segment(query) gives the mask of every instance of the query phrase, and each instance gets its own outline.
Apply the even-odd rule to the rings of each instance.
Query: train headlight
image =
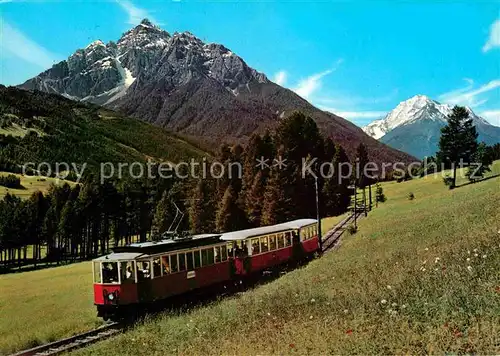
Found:
[[[115,294],[112,293],[108,294],[108,299],[111,301],[115,300],[114,299],[114,295]]]

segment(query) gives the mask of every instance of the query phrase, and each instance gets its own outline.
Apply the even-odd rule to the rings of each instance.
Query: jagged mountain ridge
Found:
[[[295,110],[300,110],[314,118],[321,130],[353,154],[357,145],[362,142],[367,146],[374,161],[410,161],[414,158],[392,149],[367,136],[362,130],[350,122],[333,114],[321,111],[293,92],[272,82],[263,74],[248,66],[243,59],[222,45],[211,43],[207,44],[188,32],[170,34],[144,19],[139,25],[126,32],[118,41],[105,44],[101,41],[95,41],[85,48],[78,50],[66,60],[19,86],[31,90],[36,89],[60,94],[76,100],[83,100],[105,106],[196,139],[213,147],[223,142],[243,142],[254,132],[262,132],[275,126],[279,120]]]
[[[402,102],[383,119],[374,121],[363,128],[366,133],[384,143],[417,157],[422,157],[434,155],[437,151],[441,128],[446,125],[448,116],[452,113],[452,106],[446,104],[442,104],[424,95],[417,95],[407,100]],[[467,107],[466,108],[476,127],[479,141],[483,141],[490,145],[500,142],[500,128],[492,125],[482,118],[474,113],[471,108]]]

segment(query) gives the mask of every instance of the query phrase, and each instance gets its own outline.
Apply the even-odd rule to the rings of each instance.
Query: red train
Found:
[[[107,319],[128,314],[131,310],[157,301],[244,277],[283,263],[304,258],[318,252],[317,219],[301,219],[280,224],[219,234],[205,234],[179,238],[167,239],[155,242],[136,243],[114,249],[112,253],[93,260],[94,290],[94,301],[100,317]]]

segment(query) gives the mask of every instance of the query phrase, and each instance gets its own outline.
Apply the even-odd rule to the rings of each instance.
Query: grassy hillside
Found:
[[[239,296],[181,314],[167,314],[146,322],[132,331],[79,352],[92,355],[181,353],[186,354],[257,354],[284,353],[314,354],[393,353],[473,353],[492,354],[500,352],[500,246],[499,177],[451,190],[446,189],[440,179],[428,177],[403,183],[390,183],[385,186],[388,201],[372,212],[370,216],[360,221],[358,234],[345,238],[340,249],[310,263],[307,267],[291,272],[274,282]],[[414,192],[415,200],[407,200],[410,192]],[[500,162],[495,162],[496,173],[500,172]]]
[[[415,353],[451,351],[459,352],[497,353],[495,336],[499,334],[500,296],[500,234],[500,213],[495,205],[499,199],[500,177],[448,191],[439,178],[429,177],[402,183],[383,183],[388,200],[359,222],[360,231],[356,235],[345,237],[340,248],[298,270],[288,273],[276,281],[236,297],[182,314],[168,314],[149,321],[129,333],[80,352],[106,354],[182,353],[186,354],[285,353]],[[0,355],[90,329],[98,323],[92,303],[91,263],[79,263],[67,266],[0,276]],[[323,219],[324,232],[341,218]],[[406,199],[410,191],[416,196],[413,201]],[[500,174],[500,160],[495,165],[495,172]]]
[[[62,337],[89,330],[102,322],[96,318],[96,314],[93,304],[93,299],[91,263],[87,262],[46,269],[37,271],[0,275],[0,336],[0,355],[8,354],[12,352],[56,340]]]
[[[23,189],[17,189],[7,188],[3,186],[0,186],[0,200],[8,193],[15,195],[23,199],[27,199],[36,191],[47,192],[51,184],[62,184],[67,183],[73,186],[73,182],[64,180],[46,177],[38,176],[30,176],[26,175],[16,174],[5,172],[0,172],[0,176],[4,175],[8,175],[12,174],[20,178]]]
[[[144,162],[149,158],[165,161],[177,162],[184,159],[201,157],[207,154],[192,144],[161,128],[95,106],[72,101],[60,96],[38,92],[29,92],[10,87],[0,86],[0,163],[5,162],[16,165],[22,165],[28,162],[48,162],[52,164],[59,162],[76,163],[80,165],[86,162],[89,168],[98,168],[101,162]]]

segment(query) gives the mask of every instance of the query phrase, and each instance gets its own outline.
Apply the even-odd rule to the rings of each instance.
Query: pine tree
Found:
[[[453,171],[453,176],[450,182],[450,188],[456,187],[456,172],[458,163],[462,160],[467,163],[471,162],[474,154],[477,150],[477,132],[472,120],[469,116],[469,113],[465,107],[455,106],[451,114],[448,118],[448,124],[441,129],[441,135],[439,143],[439,148],[438,157],[444,162],[452,165]]]
[[[200,179],[197,184],[190,199],[190,204],[188,209],[190,226],[193,233],[206,233],[213,232],[215,228],[215,211],[213,199],[214,191],[211,187],[211,181],[206,179]]]
[[[260,171],[254,176],[254,179],[250,189],[247,190],[246,199],[246,213],[249,224],[253,227],[257,227],[261,225],[261,220],[262,210],[264,199],[263,191],[265,191],[267,178],[264,172]]]
[[[245,227],[245,217],[244,213],[240,208],[237,202],[235,194],[233,187],[230,184],[227,188],[222,200],[219,205],[216,216],[216,231],[221,232],[234,231],[239,230]]]
[[[360,143],[357,148],[356,156],[357,182],[357,186],[364,189],[369,183],[369,178],[366,174],[365,168],[369,161],[368,154],[366,147],[363,143]]]
[[[326,180],[322,192],[323,199],[324,201],[325,215],[329,216],[334,215],[339,215],[347,211],[350,201],[349,179],[348,172],[349,168],[347,164],[349,160],[344,150],[340,145],[335,145],[335,152],[332,163],[334,169],[332,177]]]
[[[473,162],[469,167],[467,172],[467,176],[470,182],[474,182],[478,179],[483,178],[486,172],[491,172],[490,166],[493,162],[493,151],[482,141],[478,146],[476,151],[473,156]]]
[[[291,218],[293,214],[292,210],[293,208],[291,196],[286,183],[287,178],[283,172],[277,168],[273,168],[264,193],[264,201],[262,211],[261,225],[271,225],[284,222]]]
[[[378,183],[376,183],[376,202],[384,202],[386,201],[386,197],[384,193],[383,194],[383,189],[381,185]]]
[[[171,206],[172,204],[170,200],[169,192],[165,191],[162,196],[162,197],[156,206],[152,227],[152,240],[160,240],[161,236],[169,227],[173,219]]]

